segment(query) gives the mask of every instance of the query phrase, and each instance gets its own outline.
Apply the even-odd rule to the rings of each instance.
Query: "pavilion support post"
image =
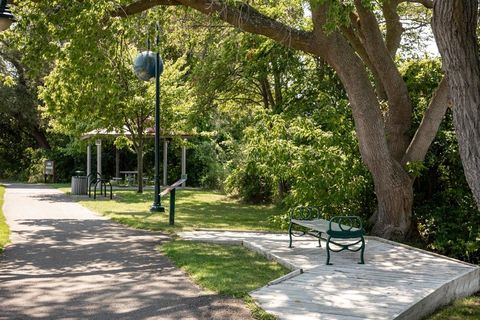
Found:
[[[168,171],[167,173],[168,165],[168,140],[166,139],[164,139],[163,144],[163,185],[166,186],[168,185]]]
[[[120,152],[118,148],[115,148],[115,176],[116,178],[120,178]]]
[[[91,174],[91,144],[88,144],[87,147],[87,167],[86,171],[87,177]],[[89,185],[90,181],[87,181],[87,185]]]
[[[186,177],[186,146],[184,145],[182,145],[181,162],[181,178],[184,179],[182,178]],[[182,184],[182,188],[184,188],[186,186],[186,182],[183,182]]]
[[[97,153],[97,167],[96,169],[97,171],[101,176],[102,172],[102,142],[99,138],[97,141],[96,139]]]

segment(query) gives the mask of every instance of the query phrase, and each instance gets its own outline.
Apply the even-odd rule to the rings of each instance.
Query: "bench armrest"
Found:
[[[291,219],[304,220],[309,220],[320,219],[320,209],[319,207],[311,206],[300,206],[302,207],[297,207],[289,210],[289,215],[291,221]]]

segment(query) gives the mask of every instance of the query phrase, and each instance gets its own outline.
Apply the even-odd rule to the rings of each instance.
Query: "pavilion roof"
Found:
[[[91,138],[113,137],[126,136],[132,136],[131,132],[125,127],[122,131],[116,130],[108,130],[103,128],[101,129],[96,129],[86,133],[84,133],[80,136],[80,140],[87,140]],[[181,138],[188,139],[194,136],[193,134],[181,133],[174,133],[170,132],[159,135],[161,139],[170,139],[178,137]],[[155,128],[147,128],[145,131],[145,138],[154,138],[155,134]]]

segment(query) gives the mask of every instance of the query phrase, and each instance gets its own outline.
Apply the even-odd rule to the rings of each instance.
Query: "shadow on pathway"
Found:
[[[92,214],[76,203],[67,203],[56,190],[16,185],[7,188],[4,211],[12,228],[12,243],[0,258],[0,319],[193,319],[251,319],[250,313],[242,301],[207,293],[193,284],[184,273],[174,267],[168,259],[154,248],[162,243],[169,240],[167,236],[157,233],[126,228]]]

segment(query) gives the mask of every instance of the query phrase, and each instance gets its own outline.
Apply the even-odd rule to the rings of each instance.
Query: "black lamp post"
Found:
[[[160,158],[159,154],[160,140],[160,76],[163,71],[163,62],[158,51],[160,39],[159,35],[160,31],[159,25],[157,23],[156,30],[156,53],[150,51],[150,39],[148,36],[147,45],[147,50],[137,55],[134,61],[134,70],[138,78],[144,81],[148,81],[154,78],[156,83],[155,118],[155,162],[154,166],[155,170],[155,176],[154,201],[150,211],[155,212],[164,212],[165,208],[161,206],[160,189],[160,180],[159,171],[160,167],[159,162]]]
[[[8,29],[13,22],[15,21],[14,17],[8,8],[7,1],[8,0],[0,0],[0,32]]]

